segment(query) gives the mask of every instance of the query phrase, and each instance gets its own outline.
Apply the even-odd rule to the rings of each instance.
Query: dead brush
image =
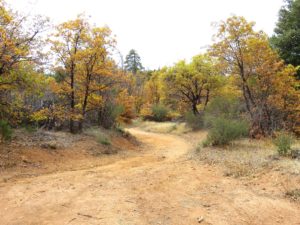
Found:
[[[283,190],[284,196],[294,201],[299,201],[300,203],[300,189],[297,184],[296,184],[293,182],[292,181],[291,175],[290,175],[285,178],[287,179],[283,179],[285,180],[281,182],[281,186]]]
[[[224,174],[225,176],[236,177],[234,178],[244,177],[248,176],[252,174],[254,170],[251,166],[243,164],[239,164],[230,162],[227,162],[225,165],[226,168]]]
[[[236,178],[241,177],[251,176],[252,174],[256,173],[265,168],[271,166],[271,160],[269,156],[274,154],[274,152],[268,148],[268,144],[260,141],[253,141],[246,139],[235,142],[229,146],[223,147],[203,147],[197,150],[197,154],[200,159],[201,160],[211,165],[220,165],[224,167],[224,176],[231,176]]]
[[[300,189],[292,189],[294,190],[290,190],[285,193],[285,196],[295,201],[300,201]]]
[[[175,122],[162,122],[146,121],[142,121],[144,122],[140,122],[140,127],[144,130],[149,132],[162,133],[181,134],[182,134],[186,133],[190,131],[190,128],[187,127],[185,123]]]

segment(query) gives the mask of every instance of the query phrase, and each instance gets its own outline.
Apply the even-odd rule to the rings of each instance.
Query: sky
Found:
[[[205,51],[206,47],[212,43],[212,36],[217,32],[211,23],[223,20],[232,15],[244,16],[248,21],[256,21],[256,29],[265,31],[268,35],[272,35],[278,16],[278,11],[283,4],[283,0],[5,0],[14,9],[24,13],[33,15],[40,14],[49,17],[52,23],[57,24],[75,18],[79,14],[83,13],[90,17],[91,22],[98,26],[108,26],[116,37],[117,41],[117,46],[124,58],[130,49],[135,49],[140,56],[144,67],[148,69],[156,69],[166,65],[170,66],[179,60],[185,59],[189,60],[195,55]]]

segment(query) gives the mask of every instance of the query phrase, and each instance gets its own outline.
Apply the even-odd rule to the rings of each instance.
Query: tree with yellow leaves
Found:
[[[47,20],[40,17],[36,22],[31,24],[27,21],[28,17],[14,12],[7,7],[6,3],[2,0],[0,0],[0,119],[11,120],[10,122],[15,124],[22,119],[22,112],[21,108],[23,108],[24,99],[22,99],[23,94],[33,86],[37,85],[38,80],[35,76],[39,77],[38,73],[35,68],[41,57],[38,50],[39,44],[41,42],[40,35],[45,28]]]
[[[211,48],[211,55],[217,57],[222,66],[224,73],[237,77],[237,84],[240,88],[243,94],[244,101],[252,122],[252,128],[251,132],[253,136],[270,134],[274,129],[291,128],[295,126],[296,119],[299,115],[295,107],[300,104],[300,98],[299,93],[295,88],[297,82],[293,77],[297,70],[292,66],[286,66],[276,53],[270,48],[267,35],[262,32],[255,32],[253,29],[254,23],[249,23],[242,17],[233,16],[222,22],[218,25],[218,32],[215,37],[215,43]]]
[[[82,130],[82,123],[85,117],[87,111],[99,108],[102,103],[102,92],[111,87],[116,80],[112,78],[114,75],[113,70],[115,66],[114,62],[109,57],[111,48],[113,48],[115,42],[111,35],[111,31],[106,27],[101,28],[91,27],[87,20],[80,16],[75,20],[69,21],[62,24],[57,27],[57,32],[51,40],[52,50],[57,61],[56,71],[59,77],[57,92],[69,102],[69,111],[70,131],[75,133],[74,121],[79,121],[79,130]]]
[[[181,102],[185,103],[194,114],[197,115],[199,114],[199,110],[205,108],[209,100],[212,93],[219,84],[219,74],[217,69],[216,69],[214,60],[207,55],[198,55],[193,58],[192,62],[188,64],[184,61],[178,62],[175,66],[168,69],[164,75],[163,79],[165,90],[169,99],[176,99],[177,102]]]

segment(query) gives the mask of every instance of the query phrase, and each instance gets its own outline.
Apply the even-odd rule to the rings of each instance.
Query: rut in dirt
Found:
[[[299,225],[300,217],[300,210],[298,205],[284,199],[267,196],[262,196],[242,185],[240,181],[223,176],[222,172],[215,167],[201,164],[197,161],[189,158],[189,153],[194,150],[190,140],[180,136],[147,132],[137,128],[128,129],[142,144],[143,151],[137,156],[120,160],[110,165],[83,170],[62,172],[4,183],[0,184],[0,212],[1,224],[7,225],[26,224],[68,224],[139,225],[153,225],[161,224],[170,225],[199,224],[197,218],[203,217],[201,224],[280,224]]]

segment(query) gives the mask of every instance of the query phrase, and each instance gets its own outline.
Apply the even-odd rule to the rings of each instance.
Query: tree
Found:
[[[157,105],[159,104],[161,100],[162,90],[161,91],[162,87],[161,77],[162,71],[158,70],[159,71],[153,71],[149,80],[145,82],[144,88],[145,90],[145,96],[142,96],[145,98],[145,102],[151,105]]]
[[[184,61],[180,61],[173,67],[168,69],[164,77],[164,81],[165,91],[167,92],[170,99],[177,99],[177,101],[182,102],[188,105],[190,109],[195,115],[199,115],[199,105],[204,109],[209,100],[211,93],[215,87],[218,83],[218,72],[215,68],[214,63],[212,59],[206,55],[198,55],[193,58],[192,62],[188,64]]]
[[[35,81],[36,81],[35,77],[39,74],[36,69],[37,65],[41,58],[38,49],[41,40],[40,35],[44,29],[48,21],[40,17],[34,20],[38,22],[30,23],[28,21],[28,17],[14,12],[12,10],[8,9],[4,1],[0,0],[0,119],[10,119],[11,122],[16,122],[20,120],[22,110],[18,110],[23,107],[22,103],[24,99],[22,99],[23,95],[32,85],[36,85]]]
[[[133,49],[132,49],[126,57],[125,62],[125,68],[126,70],[131,72],[135,75],[138,71],[140,71],[144,69],[141,62],[141,59],[137,52]]]
[[[57,27],[57,32],[50,41],[52,45],[52,51],[56,59],[57,63],[56,71],[60,82],[58,84],[57,93],[68,101],[69,109],[69,123],[71,132],[75,132],[74,121],[79,122],[79,130],[82,130],[82,124],[86,115],[87,111],[98,109],[103,102],[103,91],[111,87],[114,83],[112,70],[116,67],[114,63],[109,57],[110,53],[110,48],[113,48],[115,41],[110,37],[111,33],[108,27],[101,28],[91,27],[87,20],[80,16],[77,19],[63,23]]]
[[[114,40],[110,37],[111,31],[106,27],[102,28],[95,28],[91,29],[89,34],[86,40],[86,44],[85,48],[81,50],[79,57],[79,73],[78,80],[80,101],[81,119],[79,125],[79,130],[82,130],[82,124],[87,112],[95,109],[102,104],[102,99],[101,92],[106,89],[111,88],[115,82],[113,71],[115,66],[113,61],[109,58],[110,52],[109,53],[110,48],[114,47]]]
[[[75,78],[78,67],[78,53],[87,34],[89,28],[87,22],[81,19],[82,18],[78,18],[72,21],[66,22],[58,26],[56,34],[54,34],[54,39],[49,41],[53,44],[51,49],[56,55],[58,65],[62,66],[64,71],[65,77],[61,83],[60,88],[60,93],[64,94],[69,101],[70,112],[69,116],[70,126],[70,132],[75,133],[74,120],[78,119],[75,109],[76,104],[75,95],[75,89],[76,87],[75,82]]]
[[[255,32],[253,29],[254,23],[249,23],[242,17],[233,16],[220,23],[215,43],[211,49],[211,54],[219,59],[224,71],[229,75],[236,77],[236,82],[243,94],[244,101],[252,122],[252,135],[255,136],[259,134],[264,135],[271,134],[274,129],[287,128],[285,129],[294,128],[299,117],[299,112],[296,108],[300,103],[300,98],[299,93],[296,89],[297,83],[293,76],[296,70],[293,66],[286,66],[274,50],[272,50],[269,44],[267,35],[262,32]]]
[[[276,27],[274,31],[275,35],[271,38],[271,42],[275,47],[278,51],[280,56],[284,59],[287,64],[291,64],[295,66],[300,66],[300,0],[285,0],[286,4],[280,9],[279,14],[279,19]],[[298,79],[300,79],[300,70],[298,70],[297,75]]]

